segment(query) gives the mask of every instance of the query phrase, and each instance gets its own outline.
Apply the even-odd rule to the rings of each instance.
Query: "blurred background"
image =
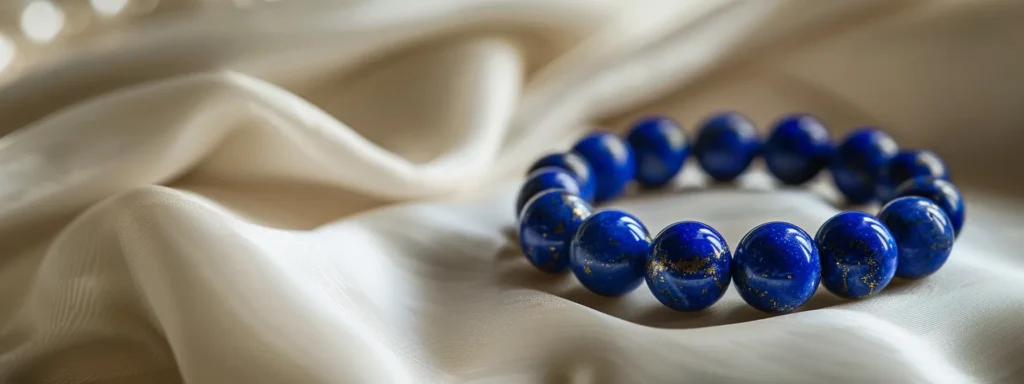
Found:
[[[67,54],[66,50],[85,45],[103,34],[148,22],[164,17],[190,17],[202,12],[241,10],[280,0],[7,0],[0,3],[0,82],[7,82],[32,66]]]
[[[13,0],[0,2],[0,81],[9,81],[33,65],[61,56],[67,49],[86,44],[93,38],[112,29],[164,16],[197,10],[203,7],[229,7],[237,4],[228,2],[215,2],[203,3],[185,0]]]
[[[1016,21],[1024,11],[1021,2],[897,1],[850,1],[826,11],[809,10],[813,2],[802,1],[768,2],[749,28],[727,52],[694,45],[693,51],[704,54],[711,65],[686,75],[686,83],[672,79],[640,100],[593,114],[592,119],[607,126],[621,127],[639,114],[665,111],[690,126],[708,112],[721,109],[741,109],[762,127],[787,110],[804,110],[819,114],[839,135],[859,124],[879,124],[891,129],[898,140],[934,149],[946,157],[961,157],[970,163],[951,161],[951,169],[963,183],[991,186],[998,190],[1021,191],[1019,167],[998,169],[1023,137],[1018,128],[1024,121],[1024,114],[1016,113],[1024,87],[1018,68],[1024,59],[1019,43],[1024,27]],[[291,48],[315,47],[315,39],[296,40],[306,31],[289,36],[272,28],[281,18],[318,8],[338,13],[338,24],[360,19],[341,17],[345,3],[388,3],[249,0],[15,0],[0,3],[0,85],[35,72],[39,77],[56,65],[65,74],[72,64],[82,73],[95,72],[97,88],[81,91],[83,96],[158,77],[217,68],[237,70],[279,84],[345,121],[343,107],[331,105],[348,74],[365,71],[377,62],[413,61],[417,50],[393,46],[377,55],[362,55],[357,63],[326,55],[288,60],[283,53]],[[576,37],[542,33],[546,25],[527,26],[542,38],[533,38],[516,24],[519,48],[525,51],[529,75],[550,73],[559,51],[582,44]],[[666,35],[662,44],[687,44],[674,29],[685,27],[685,19],[650,30]],[[231,17],[239,27],[232,36],[201,22]],[[494,8],[499,14],[513,2],[481,1],[451,8]],[[89,66],[99,62],[118,63],[117,54],[126,55],[117,71]],[[375,130],[360,126],[359,116],[351,116],[353,127],[373,140]],[[479,34],[479,28],[450,27],[463,35]],[[496,31],[506,24],[498,17],[489,22]],[[14,112],[6,114],[17,123],[28,123]],[[973,134],[984,124],[984,138]],[[525,84],[543,81],[527,76]],[[678,61],[694,61],[682,54]],[[77,99],[71,89],[67,101]],[[437,39],[426,33],[422,40]],[[106,52],[112,57],[95,59]],[[147,41],[153,35],[164,39]],[[682,65],[680,71],[695,71]]]

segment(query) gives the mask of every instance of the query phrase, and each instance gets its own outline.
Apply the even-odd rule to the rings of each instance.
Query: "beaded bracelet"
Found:
[[[532,165],[517,200],[520,244],[527,259],[543,272],[560,273],[570,269],[584,286],[598,295],[619,296],[636,289],[644,279],[658,301],[677,311],[697,311],[711,306],[723,296],[732,280],[746,303],[769,314],[793,311],[808,301],[820,283],[837,296],[854,299],[880,292],[895,277],[918,279],[936,272],[946,261],[964,220],[964,203],[960,193],[950,180],[944,163],[931,151],[899,150],[893,138],[875,128],[860,128],[851,132],[837,147],[832,147],[826,127],[809,115],[792,115],[779,120],[762,144],[753,123],[738,113],[720,113],[701,123],[692,151],[703,171],[717,182],[729,182],[741,175],[758,155],[763,157],[770,173],[787,186],[805,184],[828,166],[837,188],[850,203],[866,203],[876,199],[885,203],[876,217],[859,211],[844,211],[825,221],[813,238],[801,228],[787,222],[771,222],[755,227],[742,238],[733,253],[720,233],[706,224],[689,220],[671,224],[652,239],[642,221],[619,209],[593,212],[592,205],[618,198],[634,180],[644,188],[663,187],[679,173],[691,149],[679,124],[666,117],[648,117],[635,123],[625,140],[608,133],[594,133],[582,138],[569,152],[547,155]]]

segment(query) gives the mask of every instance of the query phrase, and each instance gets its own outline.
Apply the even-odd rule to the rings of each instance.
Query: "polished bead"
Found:
[[[558,167],[564,169],[575,177],[578,184],[579,184],[580,196],[589,203],[593,203],[596,186],[596,181],[589,163],[583,158],[577,154],[572,152],[566,153],[556,153],[547,155],[538,160],[529,169],[528,174],[542,167]]]
[[[542,192],[527,202],[520,219],[519,229],[520,245],[527,259],[536,267],[546,272],[555,273],[564,272],[569,266],[570,242],[577,228],[591,213],[591,206],[578,196],[559,189],[554,189]]]
[[[878,214],[878,218],[889,230],[895,239],[898,250],[898,258],[896,276],[913,279],[925,277],[937,271],[948,259],[954,240],[953,228],[948,218],[941,208],[929,199],[916,196],[898,197],[886,204]]]
[[[805,183],[815,177],[830,160],[832,148],[827,129],[814,117],[807,115],[792,115],[784,118],[777,123],[764,144],[763,155],[769,171],[780,181],[789,185],[797,185]]]
[[[841,297],[850,298],[861,298],[880,291],[890,283],[896,271],[898,254],[896,241],[887,228],[875,217],[865,213],[856,211],[847,211],[835,215],[822,225],[815,236],[815,241],[820,255],[822,284],[831,292]]]
[[[656,116],[640,120],[633,126],[626,139],[634,153],[636,161],[636,180],[643,186],[649,188],[656,188],[664,185],[674,178],[680,171],[689,152],[689,146],[682,128],[671,118]]]
[[[725,182],[733,180],[743,173],[751,163],[760,150],[760,145],[754,124],[741,114],[729,112],[716,115],[703,122],[699,130],[693,149],[695,155],[702,169],[711,177],[717,181]]]
[[[573,272],[582,285],[596,294],[607,296],[619,296],[630,292],[639,286],[643,280],[644,267],[651,241],[648,230],[636,217],[618,210],[605,210],[593,214],[581,223],[572,240],[570,251],[570,264]]]
[[[884,202],[894,198],[896,188],[906,181],[916,177],[929,176],[949,181],[949,174],[945,165],[941,158],[933,152],[924,150],[904,150],[895,155],[882,170],[878,183],[878,196]]]
[[[516,205],[516,212],[517,218],[522,211],[527,201],[541,192],[550,189],[562,189],[571,194],[580,195],[579,185],[574,177],[563,169],[555,167],[542,167],[529,174],[518,195]]]
[[[927,176],[923,176],[907,180],[896,189],[894,197],[917,196],[928,198],[939,206],[946,214],[953,228],[955,235],[958,236],[965,220],[965,202],[960,192],[954,184],[946,180]]]
[[[657,299],[669,308],[680,311],[697,311],[710,307],[724,295],[730,283],[731,255],[726,241],[716,230],[700,222],[688,221],[672,224],[656,236],[651,247],[651,253],[646,266],[645,277],[648,287]]]
[[[572,149],[584,158],[592,167],[596,180],[595,201],[600,202],[613,199],[621,195],[634,177],[635,171],[635,160],[631,149],[628,144],[616,136],[606,132],[595,132],[583,138]]]
[[[812,238],[800,228],[786,222],[770,222],[754,228],[741,239],[733,255],[732,275],[741,297],[754,308],[767,313],[783,313],[795,310],[808,301],[816,290],[820,280],[821,268],[819,254]]]
[[[862,128],[852,131],[838,147],[835,152],[831,166],[831,172],[837,188],[846,198],[850,203],[859,204],[868,202],[876,197],[876,185],[883,168],[898,151],[898,147],[895,141],[882,131],[872,128]]]

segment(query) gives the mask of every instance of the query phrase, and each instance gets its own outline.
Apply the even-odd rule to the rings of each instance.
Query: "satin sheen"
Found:
[[[1024,149],[1020,103],[1024,2],[818,1],[682,1],[462,0],[306,2],[251,2],[247,14],[182,7],[124,29],[54,44],[74,51],[35,64],[14,60],[19,72],[0,88],[0,311],[0,383],[522,383],[573,382],[1022,383],[1023,337],[1024,279],[1020,169],[1012,159]],[[919,281],[896,280],[879,295],[848,302],[820,288],[798,312],[770,317],[745,305],[733,286],[705,313],[681,313],[665,307],[645,288],[611,300],[588,292],[569,275],[547,275],[532,267],[515,244],[516,222],[511,208],[530,161],[566,148],[592,129],[623,131],[637,116],[658,112],[676,118],[693,139],[700,118],[724,110],[742,111],[759,127],[762,138],[773,119],[794,111],[814,112],[838,139],[860,122],[881,126],[907,148],[930,148],[942,157],[970,205],[971,215],[942,270]],[[757,160],[732,188],[713,188],[692,168],[663,191],[618,199],[613,206],[636,215],[653,234],[680,220],[699,220],[716,228],[732,249],[757,224],[783,219],[811,232],[838,212],[829,202],[840,200],[831,188],[786,189],[776,185]],[[4,7],[1,32],[17,33],[17,16]],[[93,18],[89,22],[115,28],[123,23]]]

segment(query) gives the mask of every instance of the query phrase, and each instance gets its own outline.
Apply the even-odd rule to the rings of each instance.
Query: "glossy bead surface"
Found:
[[[584,287],[597,294],[607,296],[619,296],[630,292],[639,286],[643,280],[644,267],[651,241],[648,230],[636,217],[618,210],[605,210],[593,214],[581,223],[572,240],[570,251],[570,262],[573,273]]]
[[[522,250],[529,261],[535,266],[545,272],[554,273],[564,272],[569,266],[570,242],[578,227],[591,214],[591,207],[580,197],[559,189],[543,191],[526,203],[520,219],[519,237]]]
[[[527,201],[539,193],[549,189],[562,189],[571,194],[579,195],[580,193],[578,184],[574,176],[564,170],[556,167],[542,167],[529,174],[518,195],[516,205],[516,215],[517,219]]]
[[[577,154],[572,152],[566,153],[558,153],[546,155],[534,163],[529,169],[528,174],[533,172],[542,167],[556,167],[564,169],[575,177],[580,189],[579,195],[585,200],[591,203],[594,201],[594,197],[596,186],[596,180],[590,165],[586,160]]]
[[[738,291],[743,299],[754,308],[767,313],[785,313],[797,309],[809,300],[816,290],[820,280],[821,269],[819,255],[813,240],[805,231],[791,224],[783,222],[770,222],[754,228],[741,239],[733,255],[732,275]]]
[[[903,150],[894,156],[883,169],[878,182],[878,196],[884,203],[895,197],[895,190],[903,183],[916,177],[928,176],[946,180],[949,180],[949,174],[945,165],[941,158],[933,152],[924,150]]]
[[[890,231],[897,243],[898,257],[896,276],[913,279],[925,277],[937,271],[948,259],[954,240],[953,228],[943,210],[931,200],[916,196],[897,198],[885,205],[878,214],[878,218]]]
[[[633,127],[627,137],[627,141],[632,149],[636,160],[636,167],[635,178],[643,187],[654,188],[663,186],[675,177],[680,171],[689,152],[689,146],[682,128],[671,118],[657,116],[639,120]]]
[[[729,112],[716,115],[703,122],[699,130],[693,149],[694,154],[703,170],[711,177],[717,181],[724,182],[733,180],[743,173],[760,151],[760,144],[754,124],[741,114]]]
[[[585,159],[590,165],[594,173],[596,182],[595,201],[599,202],[613,199],[621,195],[625,190],[629,182],[634,179],[635,167],[635,160],[631,149],[625,142],[616,136],[609,133],[597,132],[584,137],[572,149]]]
[[[961,229],[965,220],[965,203],[961,193],[954,184],[946,180],[926,176],[924,177],[917,177],[907,181],[900,185],[896,190],[894,197],[914,196],[918,196],[926,198],[937,204],[946,214],[953,228],[955,235],[959,235]]]
[[[898,252],[896,241],[887,228],[875,217],[865,213],[856,211],[848,211],[837,214],[825,222],[816,233],[815,240],[821,260],[822,269],[821,273],[822,283],[830,292],[845,298],[861,298],[880,291],[889,284],[896,272]]]
[[[814,117],[807,115],[793,115],[784,118],[777,123],[767,139],[763,151],[763,155],[769,171],[780,181],[789,185],[797,185],[805,183],[815,177],[830,161],[832,147],[828,132],[824,126]]]
[[[872,128],[862,128],[852,131],[836,149],[830,169],[837,188],[846,198],[850,203],[859,204],[868,202],[875,198],[877,181],[883,168],[897,152],[898,147],[895,141],[882,131]]]
[[[650,257],[647,262],[645,277],[648,287],[657,299],[669,308],[680,311],[697,311],[710,307],[724,295],[730,283],[731,257],[727,242],[716,230],[700,222],[689,221],[672,224],[656,236],[652,244]]]

